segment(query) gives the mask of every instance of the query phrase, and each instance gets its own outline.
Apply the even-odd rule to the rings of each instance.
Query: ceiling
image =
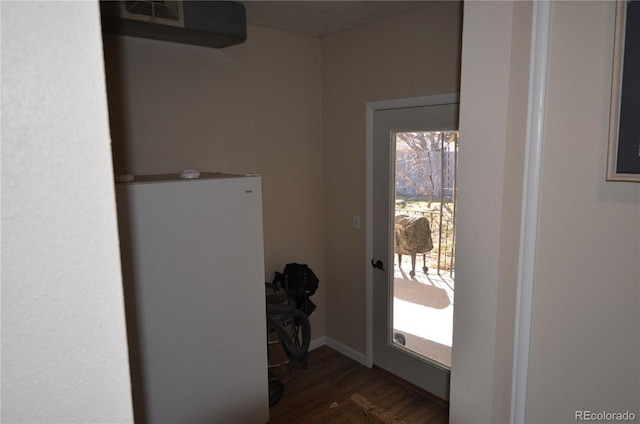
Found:
[[[403,1],[312,1],[308,0],[298,1],[269,1],[255,0],[253,1],[240,1],[245,5],[247,17],[247,23],[297,33],[320,37],[380,20],[406,12],[426,7],[433,1],[425,0]]]

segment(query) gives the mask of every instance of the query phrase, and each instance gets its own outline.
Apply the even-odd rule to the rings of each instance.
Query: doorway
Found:
[[[453,241],[455,226],[455,162],[457,149],[458,95],[445,95],[371,103],[367,104],[367,249],[372,266],[367,274],[368,361],[443,399],[448,400],[453,302],[454,248],[443,241]],[[422,233],[416,237],[407,237],[411,231]],[[449,218],[451,225],[444,225]],[[454,166],[446,166],[451,160]]]

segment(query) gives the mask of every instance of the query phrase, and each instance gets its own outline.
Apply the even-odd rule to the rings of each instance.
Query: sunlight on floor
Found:
[[[406,347],[447,367],[451,367],[451,356],[454,283],[448,272],[439,277],[436,269],[430,269],[428,274],[417,268],[415,277],[410,277],[409,273],[411,266],[406,264],[403,256],[403,264],[401,269],[396,261],[394,265],[394,332],[401,332],[406,338]]]

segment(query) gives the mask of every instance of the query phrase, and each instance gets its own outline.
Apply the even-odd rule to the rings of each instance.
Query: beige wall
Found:
[[[324,335],[324,292],[328,283],[324,276],[321,91],[320,39],[249,25],[247,43],[220,50],[127,37],[105,36],[105,48],[115,173],[148,174],[178,172],[184,168],[235,173],[262,173],[265,246],[265,281],[270,281],[289,262],[308,263],[320,279],[320,288],[312,300],[320,306],[312,318],[313,338]]]
[[[455,423],[478,422],[506,422],[509,418],[519,234],[527,109],[528,77],[531,25],[531,4],[523,2],[472,2],[465,5],[465,25],[463,36],[460,118],[460,153],[458,177],[458,200],[456,236],[456,289],[451,384],[451,421]]]
[[[461,145],[459,152],[456,266],[456,286],[452,367],[450,420],[455,423],[507,422],[509,418],[518,253],[528,87],[528,74],[531,26],[531,4],[523,2],[468,2],[465,6],[465,21],[463,39],[460,126]]]
[[[460,47],[461,5],[455,2],[437,2],[421,10],[330,36],[322,40],[322,95],[324,144],[325,260],[325,274],[328,282],[326,295],[327,315],[327,335],[357,352],[365,353],[365,267],[368,259],[364,257],[366,227],[355,231],[352,226],[352,215],[359,215],[364,223],[365,207],[365,102],[458,92]]]
[[[539,222],[526,422],[575,422],[575,410],[640,413],[639,364],[640,302],[640,185],[631,183],[610,183],[605,181],[613,37],[614,2],[553,2]],[[528,4],[517,2],[468,2],[465,6],[461,94],[461,139],[473,136],[479,143],[460,148],[458,238],[451,406],[451,422],[508,422],[513,332],[514,251],[518,221],[513,219],[520,193],[512,177],[520,184],[522,171],[518,172],[522,135],[522,86],[526,80]]]
[[[554,2],[552,6],[551,38],[538,245],[527,413],[528,422],[574,422],[574,410],[635,412],[637,420],[640,413],[640,183],[605,182],[615,4],[611,2],[587,2]]]

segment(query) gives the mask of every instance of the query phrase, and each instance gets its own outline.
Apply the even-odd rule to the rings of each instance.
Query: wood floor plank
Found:
[[[279,403],[270,408],[270,424],[296,424],[321,414],[334,402],[341,403],[348,401],[354,393],[365,397],[373,404],[384,409],[406,424],[448,423],[448,408],[416,391],[377,369],[370,369],[328,347],[324,346],[309,352],[308,369],[303,369],[297,364],[293,378],[285,385],[284,394]]]

